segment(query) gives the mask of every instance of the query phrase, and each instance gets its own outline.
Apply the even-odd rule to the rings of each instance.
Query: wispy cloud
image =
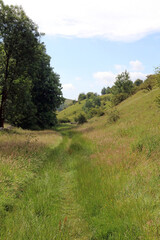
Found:
[[[126,0],[114,0],[110,1],[102,0],[57,0],[52,1],[50,0],[41,1],[35,0],[5,0],[4,3],[22,5],[27,14],[40,26],[40,31],[44,32],[51,35],[71,36],[88,38],[89,37],[101,37],[116,41],[134,41],[140,39],[149,34],[160,31],[160,16],[159,12],[160,6],[160,0],[154,0],[150,1],[142,0],[136,0],[132,1]]]

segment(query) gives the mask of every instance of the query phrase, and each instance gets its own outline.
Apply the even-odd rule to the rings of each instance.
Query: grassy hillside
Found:
[[[73,104],[73,100],[69,99],[65,99],[64,103],[60,105],[60,107],[56,110],[59,112],[65,109],[71,105]]]
[[[73,106],[68,106],[67,108],[62,111],[58,113],[57,117],[59,118],[57,119],[63,119],[67,118],[72,122],[74,122],[74,119],[81,113],[85,115],[86,115],[86,114],[83,109],[84,104],[85,106],[86,100],[84,100],[79,102],[78,102],[72,105]],[[102,108],[105,110],[109,109],[108,108],[108,105],[110,105],[109,101],[107,101],[111,98],[111,94],[107,94],[107,95],[100,96]]]
[[[91,226],[96,230],[97,239],[160,239],[160,221],[159,217],[160,205],[160,198],[159,177],[160,167],[159,163],[160,153],[160,110],[156,107],[155,99],[159,92],[158,88],[146,93],[140,92],[121,103],[117,108],[120,113],[120,118],[116,123],[110,124],[107,120],[108,116],[101,117],[92,121],[79,129],[87,139],[94,142],[97,147],[96,152],[90,156],[91,166],[81,167],[79,176],[85,173],[87,181],[82,181],[80,185],[81,191],[80,191],[83,196],[83,203],[88,202],[88,206],[85,206]],[[97,184],[91,171],[97,175],[99,180]],[[97,213],[91,214],[97,208]]]
[[[77,115],[78,117],[78,114],[83,112],[84,113],[84,111],[82,109],[83,105],[84,107],[85,101],[85,100],[84,100],[79,103],[78,101],[77,103],[72,105],[58,113],[58,119],[62,119],[66,118],[70,119],[71,122],[74,122],[74,119]]]
[[[72,125],[62,125],[56,130],[61,131],[63,138],[63,142],[55,149],[51,150],[45,163],[45,167],[39,171],[39,175],[26,190],[21,192],[21,196],[17,198],[17,205],[6,205],[6,217],[1,215],[1,239],[26,239],[87,240],[102,240],[106,239],[111,240],[156,240],[160,239],[160,219],[159,215],[160,209],[160,176],[159,178],[160,166],[159,162],[160,154],[160,111],[155,102],[156,97],[160,94],[158,89],[153,90],[145,92],[141,91],[127,99],[117,106],[120,118],[112,122],[107,120],[113,112],[111,112],[101,117],[94,117],[87,123],[81,126],[72,128]],[[18,150],[21,157],[31,153],[30,149],[22,151],[20,144]],[[15,179],[17,174],[16,169],[18,168],[13,168]],[[42,159],[46,159],[42,153],[43,149],[40,151]],[[8,191],[6,185],[4,185],[3,192]],[[4,138],[0,144],[3,145]],[[10,154],[15,151],[12,149],[10,153]],[[28,172],[25,176],[27,180]],[[38,136],[42,135],[37,132]],[[20,193],[19,189],[16,193]]]

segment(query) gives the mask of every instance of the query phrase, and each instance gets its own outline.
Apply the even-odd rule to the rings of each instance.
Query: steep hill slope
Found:
[[[97,214],[89,217],[90,224],[96,231],[97,239],[160,239],[160,220],[159,216],[160,206],[160,190],[159,186],[160,182],[159,174],[160,170],[160,111],[154,101],[159,93],[159,88],[152,91],[146,92],[141,91],[121,103],[117,108],[120,114],[120,119],[113,123],[108,123],[108,115],[93,119],[88,123],[84,125],[79,129],[87,139],[95,143],[97,149],[95,153],[91,155],[90,161],[94,167],[86,167],[85,169],[87,182],[82,184],[81,191],[84,192],[84,188],[88,189],[83,196],[85,201],[94,202],[92,207],[85,206],[87,212],[100,208]],[[99,182],[97,188],[94,178],[90,172],[91,168],[94,173],[94,168],[98,176]],[[80,172],[84,172],[82,166]],[[93,194],[94,200],[91,199]]]

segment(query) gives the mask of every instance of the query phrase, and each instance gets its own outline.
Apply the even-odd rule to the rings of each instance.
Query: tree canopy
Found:
[[[123,73],[117,75],[116,80],[116,82],[115,82],[113,87],[112,88],[113,95],[114,94],[126,93],[130,95],[132,92],[133,86],[133,82],[131,81],[129,73],[126,70],[125,72],[121,72]]]
[[[60,105],[63,100],[59,79],[59,75],[54,72],[50,65],[50,57],[46,54],[46,50],[44,44],[40,42],[41,35],[38,31],[37,25],[30,19],[26,15],[22,8],[17,6],[10,6],[6,5],[0,0],[0,60],[1,58],[0,67],[0,127],[4,127],[4,121],[7,120],[14,125],[26,128],[36,128],[35,127],[44,128],[49,127],[54,125],[56,121],[56,116],[55,112],[57,107]]]

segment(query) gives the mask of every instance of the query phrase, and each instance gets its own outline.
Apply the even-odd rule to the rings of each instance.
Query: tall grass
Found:
[[[5,216],[6,216],[13,211],[16,200],[21,197],[26,187],[37,175],[40,168],[44,165],[47,160],[47,157],[49,146],[55,147],[61,140],[61,136],[53,131],[41,131],[37,132],[33,131],[26,131],[18,129],[14,129],[12,130],[6,130],[0,132],[0,228],[2,224],[3,226]]]
[[[160,239],[160,190],[159,186],[160,180],[159,176],[160,168],[159,160],[160,156],[159,144],[160,140],[159,135],[160,135],[159,122],[160,113],[154,104],[154,99],[158,93],[156,90],[146,93],[139,92],[135,95],[125,101],[117,107],[120,112],[120,119],[116,122],[112,123],[108,123],[106,115],[99,120],[95,118],[83,126],[71,131],[66,130],[63,124],[63,129],[64,143],[55,149],[51,150],[44,169],[40,172],[39,176],[23,194],[23,197],[17,201],[16,207],[8,204],[6,207],[8,215],[2,225],[1,239],[40,239],[73,240],[77,239],[86,240],[101,240],[105,239],[112,240],[156,240]]]

